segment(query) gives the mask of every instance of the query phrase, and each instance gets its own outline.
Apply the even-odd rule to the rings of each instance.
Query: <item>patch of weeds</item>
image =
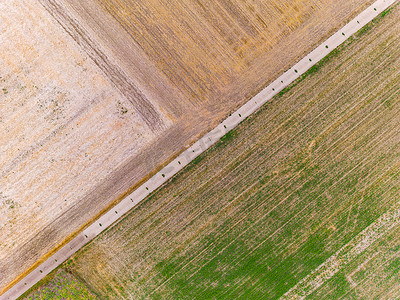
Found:
[[[22,295],[27,299],[94,299],[98,298],[88,289],[86,285],[70,273],[61,268],[58,268],[37,284],[31,289]]]
[[[232,130],[228,132],[222,137],[221,137],[220,141],[227,141],[231,139],[235,136],[237,135],[236,132],[236,130],[232,129],[234,130]]]
[[[18,203],[11,199],[7,196],[2,193],[4,192],[0,192],[0,198],[2,206],[4,206],[8,208],[8,209],[12,209],[20,206]]]
[[[45,119],[49,121],[59,120],[61,118],[65,118],[64,106],[65,104],[68,100],[64,98],[64,94],[58,94],[57,92],[53,92],[53,94],[48,97],[41,97],[37,102],[37,111],[43,114],[44,118]]]
[[[191,164],[195,165],[199,163],[203,160],[203,155],[200,155],[198,156],[192,160]]]
[[[124,114],[128,113],[128,109],[124,106],[123,105],[120,101],[118,101],[117,110],[117,111],[119,115],[124,115]]]
[[[383,12],[370,22],[364,26],[356,33],[356,37],[360,37],[371,30],[374,26],[374,25],[379,23],[386,15],[392,11],[393,7],[391,7]]]

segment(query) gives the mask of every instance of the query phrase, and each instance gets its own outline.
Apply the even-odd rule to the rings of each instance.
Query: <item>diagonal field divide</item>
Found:
[[[195,158],[210,147],[247,117],[256,111],[264,104],[289,85],[322,59],[390,6],[399,0],[378,0],[366,9],[302,59],[226,119],[182,153],[165,167],[89,226],[68,243],[51,256],[0,296],[0,300],[7,300],[16,299],[37,283],[71,256],[103,231],[112,225],[149,195],[181,170]]]
[[[331,278],[356,257],[365,251],[372,244],[377,241],[391,230],[400,224],[400,209],[397,204],[397,207],[392,208],[380,217],[374,222],[341,248],[333,255],[308,275],[301,280],[280,298],[280,300],[299,300],[304,299],[311,294]]]

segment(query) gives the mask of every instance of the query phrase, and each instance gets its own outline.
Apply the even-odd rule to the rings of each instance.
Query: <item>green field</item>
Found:
[[[301,79],[249,118],[142,203],[115,226],[105,232],[72,258],[66,269],[79,278],[102,299],[267,299],[307,297],[311,299],[394,299],[400,297],[400,226],[400,59],[400,8],[398,4],[391,11],[357,34]]]

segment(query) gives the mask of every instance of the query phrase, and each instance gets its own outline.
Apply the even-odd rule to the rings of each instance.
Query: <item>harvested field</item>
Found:
[[[190,299],[200,295],[205,299],[297,298],[304,295],[316,299],[325,298],[366,299],[375,297],[393,299],[398,291],[398,275],[400,204],[398,200],[400,165],[400,60],[400,9],[398,5],[370,30],[364,30],[295,85],[266,105],[170,181],[112,228],[97,238],[70,261],[68,268],[102,298],[117,299],[125,298]]]
[[[56,2],[65,7],[82,23],[92,30],[92,36],[99,36],[98,42],[109,50],[110,55],[125,72],[129,73],[131,68],[145,58],[154,68],[150,71],[161,73],[159,77],[167,79],[167,83],[175,87],[181,96],[179,99],[161,99],[163,107],[175,107],[175,113],[203,109],[218,117],[225,116],[227,107],[232,111],[234,107],[238,107],[264,87],[270,81],[293,64],[295,60],[303,56],[341,25],[373,1],[363,0],[339,1],[327,0],[266,1],[206,0],[199,1],[189,0],[156,0],[146,1],[124,0],[120,1],[112,0],[81,1],[77,0],[40,0],[45,3]],[[139,70],[131,74],[136,77],[152,77]],[[108,23],[101,23],[96,19],[106,19]],[[130,49],[125,51],[128,44]]]
[[[95,65],[53,21],[35,1],[25,0],[7,0],[0,3],[0,90],[0,273],[0,290],[39,258],[97,214],[109,204],[110,199],[97,199],[96,203],[82,200],[89,192],[100,184],[123,163],[137,154],[157,137],[157,132],[151,129],[133,105],[109,84],[106,78]],[[172,124],[168,118],[163,117],[163,124]]]
[[[221,1],[212,5],[206,1],[139,1],[121,2],[62,0],[5,0],[0,3],[0,78],[0,149],[2,156],[0,165],[0,294],[18,277],[97,216],[148,176],[221,120],[316,45],[324,38],[372,1],[366,0],[336,1],[296,1],[292,2],[262,1],[235,2]]]

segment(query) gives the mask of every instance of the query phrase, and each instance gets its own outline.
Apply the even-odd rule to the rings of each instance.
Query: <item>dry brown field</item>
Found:
[[[102,299],[287,299],[359,299],[397,299],[399,295],[400,248],[399,242],[400,206],[398,195],[400,190],[400,6],[396,5],[391,11],[357,34],[299,81],[264,106],[157,191],[151,195],[117,224],[99,236],[71,259],[65,267]]]
[[[167,100],[160,96],[163,107],[168,107],[170,112],[188,114],[185,109],[208,112],[219,117],[226,114],[226,108],[238,107],[279,74],[290,67],[295,60],[303,56],[363,8],[373,2],[364,0],[336,1],[332,0],[254,1],[220,0],[216,1],[174,0],[156,0],[146,1],[124,0],[102,0],[90,1],[68,0],[40,0],[49,10],[54,7],[50,4],[55,2],[64,7],[90,32],[90,36],[98,36],[98,42],[127,74],[147,79],[154,77],[150,72],[156,72],[159,77],[166,79],[166,85],[173,85],[180,97],[174,99],[167,95]],[[147,70],[134,66],[145,63],[154,67]],[[98,19],[108,21],[99,23]]]
[[[150,128],[132,104],[112,86],[98,68],[57,25],[35,1],[26,0],[9,0],[1,2],[0,67],[0,264],[0,290],[51,249],[93,217],[108,204],[110,199],[98,199],[92,203],[82,200],[125,161],[130,159],[157,138],[158,133]],[[165,127],[172,123],[167,117],[161,117]]]
[[[0,3],[0,89],[0,293],[14,280],[81,229],[147,177],[243,103],[372,1],[368,0],[334,1],[143,1],[6,0]]]

